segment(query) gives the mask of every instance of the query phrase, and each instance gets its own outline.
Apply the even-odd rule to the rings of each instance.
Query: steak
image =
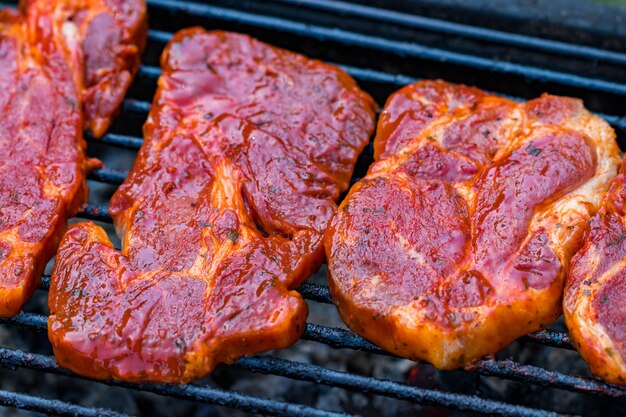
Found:
[[[100,136],[108,126],[139,64],[139,54],[146,37],[144,1],[87,1],[75,2],[32,0],[21,2],[19,11],[5,9],[0,12],[0,105],[2,112],[0,130],[0,316],[14,316],[32,294],[48,261],[52,257],[65,230],[67,219],[75,214],[87,199],[86,172],[99,165],[98,161],[86,159],[83,129],[88,128]]]
[[[626,216],[624,204],[626,200],[626,163],[622,162],[620,170],[603,199],[600,210],[590,221],[586,230],[583,246],[573,259],[564,294],[564,316],[572,338],[573,344],[588,363],[593,373],[611,383],[626,385],[626,261],[626,227],[624,223]]]
[[[328,259],[330,290],[342,318],[352,330],[389,351],[412,360],[426,360],[443,370],[470,364],[475,359],[497,352],[514,339],[548,325],[560,315],[562,290],[569,261],[580,244],[582,232],[589,217],[594,213],[618,165],[619,153],[614,133],[607,123],[586,111],[579,100],[547,95],[521,104],[469,87],[438,81],[422,81],[403,88],[390,97],[380,117],[375,144],[375,160],[365,177],[353,186],[324,235]]]
[[[204,376],[220,362],[231,363],[241,356],[293,344],[304,330],[308,307],[294,289],[321,265],[324,255],[321,237],[336,209],[335,202],[347,187],[358,155],[367,144],[374,127],[375,103],[339,68],[267,45],[245,35],[194,28],[177,32],[161,56],[163,73],[144,132],[144,143],[128,178],[111,199],[110,211],[123,245],[121,253],[114,249],[103,229],[92,223],[73,224],[62,241],[55,266],[49,300],[50,311],[49,334],[58,363],[84,376],[134,381],[184,382]]]

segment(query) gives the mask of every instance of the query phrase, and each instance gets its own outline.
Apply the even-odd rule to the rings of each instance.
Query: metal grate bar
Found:
[[[392,86],[403,86],[419,80],[419,78],[402,75],[397,75],[371,69],[361,68],[353,66],[330,62],[327,64],[335,65],[341,68],[357,80],[364,82],[372,82],[384,84],[388,84]],[[156,80],[161,74],[161,70],[158,66],[142,65],[137,76],[151,80]],[[172,33],[162,31],[150,30],[150,38],[158,41],[164,43],[168,42],[173,35]]]
[[[501,360],[481,360],[477,365],[476,371],[482,375],[490,376],[505,377],[523,382],[541,385],[549,387],[590,394],[623,399],[626,398],[626,391],[624,388],[605,383],[595,379],[586,379],[572,375],[564,374],[560,372],[547,370],[542,368],[530,365],[524,365],[509,359]]]
[[[134,150],[138,150],[141,146],[143,144],[143,140],[141,138],[133,136],[109,133],[105,135],[99,139],[95,139],[91,134],[85,134],[87,140],[93,141],[122,148]]]
[[[523,340],[552,347],[566,349],[571,350],[575,350],[572,344],[568,333],[567,332],[551,330],[541,330],[527,335],[521,338]]]
[[[626,95],[626,85],[618,83],[540,68],[495,60],[423,46],[416,43],[401,42],[335,29],[318,26],[267,16],[262,16],[221,7],[175,0],[148,0],[150,6],[177,12],[183,11],[193,15],[252,25],[258,27],[282,31],[305,37],[331,41],[344,44],[394,52],[399,55],[440,62],[450,63],[491,72],[515,75],[541,82],[550,82],[590,90],[622,95]],[[144,103],[130,99],[124,101],[124,111],[147,113],[150,107]],[[150,30],[150,39],[162,42],[170,41],[171,33],[154,30]],[[574,49],[585,48],[577,44]],[[398,82],[405,84],[406,80]],[[7,2],[0,2],[1,6]],[[624,54],[615,53],[623,57]]]
[[[429,61],[451,64],[499,74],[522,77],[529,80],[554,83],[577,88],[626,96],[626,85],[614,82],[525,65],[495,60],[421,45],[417,43],[386,39],[339,29],[320,26],[220,7],[204,4],[174,0],[147,0],[150,6],[176,12],[183,12],[196,16],[246,24],[261,28],[281,31],[305,38],[312,38],[322,41],[331,41],[335,43],[355,47],[361,47]],[[152,32],[151,40],[157,39]]]
[[[419,78],[402,75],[396,75],[370,69],[367,69],[335,63],[330,63],[341,68],[361,83],[371,83],[387,84],[396,88],[407,85],[420,80]],[[626,131],[626,117],[609,114],[595,113],[600,117],[604,119],[615,128],[621,131]],[[161,71],[159,67],[145,65],[140,68],[139,76],[148,79],[155,80],[161,75]],[[127,105],[136,113],[147,115],[150,109],[150,103],[137,100],[128,100]],[[123,142],[117,142],[113,145],[122,146],[131,149],[137,149],[141,146],[141,142],[132,142],[128,141],[126,146]],[[526,99],[495,92],[494,94],[516,101],[524,101]],[[166,32],[160,32],[159,37],[170,38],[173,34]],[[106,140],[106,135],[100,141]],[[153,34],[158,31],[150,31]]]
[[[348,374],[344,372],[334,371],[315,365],[305,364],[267,356],[244,358],[237,361],[235,365],[252,372],[277,375],[289,378],[339,387],[360,392],[367,392],[422,404],[443,406],[466,411],[471,411],[494,415],[519,416],[560,416],[558,413],[541,411],[527,407],[507,404],[496,401],[484,399],[473,395],[456,394],[414,387],[396,382]],[[52,356],[28,353],[8,348],[0,348],[0,366],[11,369],[18,367],[44,371],[74,377],[82,377],[60,367]],[[228,394],[238,394],[202,386],[194,385],[136,384],[113,381],[97,381],[105,384],[152,392],[162,395],[181,397],[181,393],[191,393],[183,398],[213,403],[213,399],[206,396],[216,390]],[[322,412],[325,414],[294,414],[299,416],[310,415],[345,416],[345,414]]]
[[[626,398],[626,389],[619,388],[605,383],[552,371],[547,371],[541,368],[525,365],[510,361],[481,360],[475,363],[472,370],[482,375],[499,377],[507,379],[511,379],[573,391],[612,397]],[[307,328],[302,339],[323,343],[337,349],[344,348],[385,355],[394,356],[357,335],[346,330],[307,323]],[[555,333],[557,341],[561,336],[560,332],[544,331],[543,338],[547,338],[549,333]]]
[[[314,365],[286,360],[268,356],[243,358],[237,361],[236,365],[244,369],[257,373],[270,374],[343,388],[355,391],[377,394],[427,405],[437,405],[460,410],[479,412],[491,415],[533,416],[560,415],[557,413],[549,413],[527,407],[512,405],[484,399],[474,395],[455,394],[433,390],[421,389],[401,383],[335,371]]]
[[[349,417],[349,414],[334,412],[262,398],[216,388],[191,384],[172,385],[168,384],[155,384],[151,383],[139,384],[109,380],[107,381],[95,381],[108,385],[122,387],[140,391],[147,391],[160,395],[236,408],[253,413],[261,413],[265,415],[301,417]],[[8,348],[0,348],[0,366],[10,369],[23,368],[48,372],[61,375],[91,380],[60,367],[52,356],[30,353]]]
[[[492,360],[483,360],[477,362],[472,368],[476,373],[487,376],[493,376],[536,384],[581,393],[604,397],[626,399],[626,389],[611,385],[598,380],[593,380],[527,365],[517,363],[511,360],[500,361]],[[391,355],[357,335],[346,330],[307,323],[307,327],[302,339],[323,343],[335,349],[345,348],[385,355]],[[47,330],[47,316],[22,312],[13,318],[1,318],[0,322],[43,332]],[[307,378],[315,378],[316,382],[334,386],[332,382],[323,380],[317,371],[313,375],[301,374],[296,379],[310,380]],[[374,383],[379,380],[370,377],[370,382]]]
[[[106,409],[90,407],[86,407],[58,400],[53,400],[21,393],[17,393],[0,389],[0,405],[6,407],[10,407],[44,413],[50,415],[73,417],[131,417],[127,414],[121,413]]]
[[[622,65],[626,65],[626,54],[577,44],[573,44],[512,33],[452,22],[411,14],[353,3],[330,0],[273,0],[278,2],[298,6],[305,6],[310,8],[349,16],[373,19],[416,29],[429,31],[492,43],[496,43],[554,54]]]
[[[149,112],[151,107],[151,103],[146,101],[139,100],[133,99],[124,99],[122,106],[122,111],[127,112],[134,113],[142,115],[147,115]]]
[[[327,286],[311,283],[304,282],[297,290],[304,298],[314,301],[327,304],[332,304],[333,302],[329,290]]]
[[[88,179],[110,184],[117,185],[121,184],[128,175],[130,173],[127,171],[123,171],[102,167],[104,168],[97,169],[90,172],[87,177]]]

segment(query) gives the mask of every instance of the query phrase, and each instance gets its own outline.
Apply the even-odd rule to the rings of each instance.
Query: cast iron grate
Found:
[[[146,117],[160,70],[157,65],[160,52],[174,30],[197,24],[205,27],[242,31],[274,44],[339,64],[357,79],[361,87],[373,94],[380,104],[394,90],[421,77],[441,76],[453,81],[470,83],[511,96],[533,96],[544,90],[581,97],[620,133],[626,131],[626,116],[605,113],[626,97],[626,76],[602,78],[602,74],[618,74],[626,64],[626,53],[480,28],[366,6],[355,2],[323,0],[215,1],[210,4],[169,0],[149,0],[151,19],[148,50],[136,81],[112,130],[97,143],[89,138],[90,150],[113,147],[135,152],[142,144],[139,127]],[[403,383],[329,369],[321,366],[264,355],[240,359],[233,365],[251,372],[274,375],[393,398],[425,405],[434,405],[463,411],[510,416],[530,415],[535,416],[561,415],[556,412],[493,400],[476,395],[421,388]],[[342,416],[346,414],[200,385],[132,384],[105,380],[101,383],[177,398],[236,408],[251,413],[286,416]],[[549,370],[511,360],[483,359],[469,371],[478,375],[501,378],[594,396],[626,400],[626,390],[597,380]],[[57,415],[78,416],[122,416],[126,414],[18,393],[0,390],[0,405]],[[347,330],[309,323],[303,338],[338,349],[350,349],[384,355],[390,355]],[[0,366],[10,369],[23,368],[77,378],[81,377],[59,367],[53,357],[0,346]],[[566,332],[545,330],[524,337],[522,341],[562,349],[573,349]],[[0,322],[37,332],[46,332],[47,316],[23,311],[17,316]],[[305,282],[298,290],[306,299],[325,304],[332,304],[327,286]],[[122,182],[128,172],[105,167],[92,173],[89,178],[92,182],[116,186]],[[107,205],[92,200],[80,217],[110,223]],[[555,55],[570,63],[577,62],[585,71],[565,71],[551,67]],[[371,147],[360,158],[353,181],[364,174],[371,160]],[[525,64],[528,54],[546,65],[540,66]],[[50,277],[45,274],[40,290],[48,290]],[[449,39],[457,39],[462,44],[449,44]],[[502,47],[508,49],[507,56],[501,57]]]

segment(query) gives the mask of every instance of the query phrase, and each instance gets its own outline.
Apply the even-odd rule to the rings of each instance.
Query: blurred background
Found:
[[[626,1],[622,0],[594,0],[597,2],[613,5],[624,7],[626,6]]]

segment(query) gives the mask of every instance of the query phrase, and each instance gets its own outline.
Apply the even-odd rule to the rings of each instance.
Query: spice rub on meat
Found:
[[[103,133],[122,99],[139,62],[139,54],[146,37],[145,1],[57,1],[31,0],[21,2],[18,10],[0,9],[0,106],[2,113],[0,124],[0,316],[15,315],[32,294],[48,261],[54,253],[66,227],[66,220],[76,213],[87,196],[85,173],[98,163],[86,158],[83,129],[90,128],[97,137]]]
[[[331,292],[342,318],[354,332],[390,351],[406,358],[427,360],[442,370],[467,365],[486,354],[493,354],[518,337],[546,326],[560,315],[563,285],[570,259],[579,246],[587,219],[595,212],[620,160],[613,130],[604,121],[585,110],[580,100],[547,95],[521,104],[469,87],[438,81],[425,81],[406,86],[390,97],[382,113],[375,140],[375,160],[366,177],[353,186],[327,230],[325,238]]]
[[[121,254],[115,250],[102,229],[90,222],[73,225],[62,241],[53,274],[49,302],[50,309],[49,334],[58,363],[84,376],[138,381],[183,382],[204,376],[220,362],[231,363],[240,356],[293,344],[305,329],[306,305],[294,289],[323,262],[322,235],[336,209],[335,201],[346,188],[357,158],[374,130],[375,104],[342,69],[278,49],[244,35],[193,28],[176,33],[162,55],[163,73],[144,132],[145,140],[129,177],[115,194],[109,208],[123,243]]]
[[[588,363],[593,373],[611,383],[626,385],[626,215],[626,160],[624,160],[618,173],[604,197],[600,210],[590,221],[585,232],[583,246],[573,258],[569,276],[566,284],[564,298],[564,316],[572,338],[573,344]]]

